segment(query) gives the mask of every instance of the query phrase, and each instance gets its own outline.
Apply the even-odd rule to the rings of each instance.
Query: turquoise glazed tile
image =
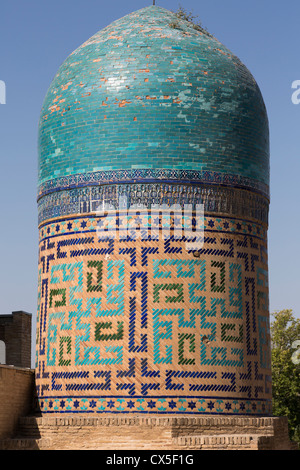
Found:
[[[179,21],[179,28],[173,28],[169,25],[174,21],[174,13],[157,6],[150,6],[119,19],[97,33],[71,54],[60,67],[49,89],[42,107],[39,131],[39,185],[72,175],[102,171],[137,169],[180,169],[234,175],[265,187],[269,185],[269,149],[268,118],[261,93],[252,75],[236,56],[211,35],[194,29],[187,22]]]

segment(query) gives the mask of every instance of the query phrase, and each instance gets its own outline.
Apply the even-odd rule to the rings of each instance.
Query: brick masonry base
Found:
[[[289,441],[287,419],[274,417],[259,418],[249,417],[232,417],[214,416],[196,417],[184,416],[180,417],[158,416],[126,416],[122,417],[113,415],[97,417],[81,416],[73,416],[63,417],[54,415],[50,417],[24,417],[20,419],[17,434],[12,438],[0,441],[0,450],[24,450],[28,449],[45,450],[209,450],[298,450],[297,445]]]

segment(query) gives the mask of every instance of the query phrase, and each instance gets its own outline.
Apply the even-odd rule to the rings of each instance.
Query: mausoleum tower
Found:
[[[267,241],[269,194],[269,137],[267,113],[260,90],[252,75],[236,56],[206,31],[176,17],[174,13],[157,6],[150,6],[123,17],[98,32],[72,53],[60,67],[49,88],[41,112],[39,131],[39,180],[38,184],[39,238],[39,296],[37,338],[36,383],[41,413],[201,414],[268,416],[271,412],[270,346],[269,331]]]

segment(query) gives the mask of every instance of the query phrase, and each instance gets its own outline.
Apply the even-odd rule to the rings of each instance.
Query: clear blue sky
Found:
[[[115,20],[133,11],[152,4],[152,0],[58,0],[11,0],[0,4],[0,80],[5,81],[7,89],[7,103],[0,106],[0,196],[1,217],[0,244],[0,313],[9,313],[16,310],[24,310],[32,313],[35,322],[37,303],[37,275],[38,241],[36,197],[37,171],[37,132],[40,109],[48,87],[58,68],[68,55],[96,32]],[[269,115],[271,138],[271,203],[269,237],[270,311],[286,308],[292,308],[296,317],[300,317],[300,262],[299,241],[300,219],[299,213],[300,193],[300,141],[299,137],[300,105],[291,104],[292,82],[300,79],[299,56],[300,37],[299,33],[300,3],[295,0],[278,1],[264,0],[253,0],[246,2],[239,0],[184,0],[178,1],[156,0],[156,5],[175,11],[180,3],[187,10],[199,16],[204,26],[243,61],[255,77],[262,91]]]

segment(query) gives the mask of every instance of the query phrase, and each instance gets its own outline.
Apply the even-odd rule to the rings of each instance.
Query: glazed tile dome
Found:
[[[195,29],[186,21],[178,20],[174,13],[157,6],[150,6],[119,19],[97,33],[71,54],[60,67],[47,93],[41,112],[39,131],[39,188],[59,179],[59,186],[67,186],[61,182],[67,177],[98,172],[149,170],[155,170],[196,172],[199,180],[212,178],[222,183],[234,182],[241,187],[250,187],[268,194],[269,176],[269,140],[268,121],[265,106],[259,88],[252,75],[239,59],[210,34]],[[187,178],[195,178],[186,172]]]

